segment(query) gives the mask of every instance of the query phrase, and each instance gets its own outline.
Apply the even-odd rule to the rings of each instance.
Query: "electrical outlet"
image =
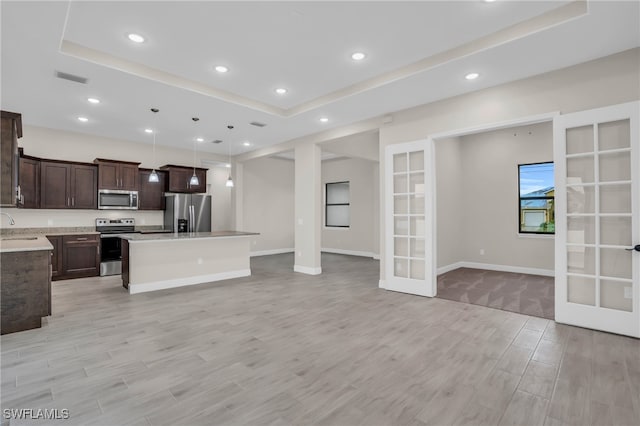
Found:
[[[480,255],[484,256],[485,255],[485,251],[484,249],[480,249],[479,251]]]
[[[626,287],[624,287],[624,298],[627,299],[632,299],[632,287],[628,286]]]

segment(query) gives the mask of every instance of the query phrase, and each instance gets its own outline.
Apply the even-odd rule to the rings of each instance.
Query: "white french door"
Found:
[[[638,125],[640,110],[638,101],[614,106],[558,116],[554,121],[554,156],[556,164],[556,244],[555,320],[559,322],[631,336],[640,337],[640,245],[640,175],[640,147]]]
[[[388,146],[385,151],[385,204],[386,208],[385,233],[386,242],[385,247],[386,270],[384,287],[389,290],[431,297],[436,295],[437,287],[434,275],[435,253],[433,249],[434,237],[431,233],[433,218],[434,177],[431,168],[433,152],[433,143],[430,139]]]

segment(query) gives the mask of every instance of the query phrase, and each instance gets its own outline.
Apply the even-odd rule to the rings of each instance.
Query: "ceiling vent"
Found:
[[[88,79],[83,77],[63,72],[58,71],[57,70],[55,74],[57,78],[58,78],[78,83],[83,84],[87,84],[88,80]]]
[[[267,124],[255,121],[249,123],[252,125],[258,127],[265,127]]]
[[[217,140],[213,140],[212,143],[217,144],[219,144],[223,142],[222,140],[216,139]]]

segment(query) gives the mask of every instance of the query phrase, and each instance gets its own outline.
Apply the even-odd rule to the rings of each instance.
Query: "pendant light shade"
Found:
[[[227,180],[225,185],[227,186],[225,187],[234,187],[234,183],[232,179],[231,175],[229,175],[228,180]]]
[[[193,186],[198,186],[199,184],[199,180],[197,176],[194,171],[194,173],[190,179],[189,183]]]
[[[151,110],[154,114],[155,127],[153,130],[153,161],[154,167],[151,173],[148,178],[148,182],[153,183],[159,183],[159,177],[155,169],[156,157],[156,142],[157,122],[156,115],[159,109],[155,108],[151,108]]]
[[[199,186],[200,182],[199,183],[199,178],[197,177],[195,168],[196,166],[196,146],[197,148],[196,140],[194,140],[194,155],[193,170],[193,174],[190,179],[189,181],[189,185],[194,186]],[[195,123],[199,122],[199,118],[195,117],[191,120]]]

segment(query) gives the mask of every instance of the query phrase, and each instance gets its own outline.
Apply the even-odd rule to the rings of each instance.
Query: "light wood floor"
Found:
[[[253,277],[206,285],[131,296],[125,293],[116,278],[88,279],[53,283],[53,315],[44,328],[1,337],[2,408],[69,408],[72,421],[59,424],[140,425],[211,424],[440,425],[455,424],[640,425],[640,340],[554,324],[549,320],[440,299],[425,298],[378,290],[378,262],[369,259],[336,255],[323,255],[323,275],[309,276],[292,272],[293,255],[278,255],[252,259]]]

